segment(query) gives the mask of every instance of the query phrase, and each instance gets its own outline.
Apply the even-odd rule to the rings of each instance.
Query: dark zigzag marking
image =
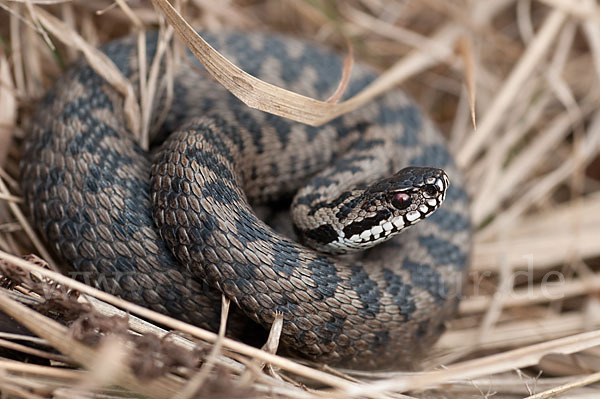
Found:
[[[438,272],[433,268],[426,264],[415,262],[409,259],[404,259],[402,269],[410,272],[412,285],[421,288],[430,294],[433,298],[437,306],[442,306],[448,297],[448,288]]]
[[[426,248],[429,254],[434,260],[434,265],[457,264],[466,264],[466,254],[458,247],[452,243],[434,235],[418,236],[419,243],[425,248]]]
[[[386,291],[393,297],[393,301],[399,310],[400,314],[403,318],[404,321],[408,321],[416,309],[416,304],[411,292],[411,286],[407,284],[403,281],[402,277],[396,274],[392,271],[388,269],[383,269],[383,278],[387,283]]]

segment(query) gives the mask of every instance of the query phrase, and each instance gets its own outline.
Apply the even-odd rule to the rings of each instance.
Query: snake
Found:
[[[249,335],[254,328],[268,331],[278,314],[283,318],[280,347],[294,355],[336,366],[365,369],[412,367],[431,348],[457,310],[469,263],[472,231],[469,216],[467,190],[444,137],[414,101],[400,89],[392,88],[372,101],[321,126],[310,126],[248,107],[217,83],[189,53],[173,69],[172,96],[166,84],[159,85],[153,100],[151,151],[144,151],[128,126],[123,95],[82,59],[66,69],[35,107],[25,138],[21,169],[22,190],[32,223],[52,250],[68,265],[69,275],[137,304],[213,331],[218,329],[223,295],[233,303],[228,326],[232,335]],[[326,98],[334,92],[343,74],[343,56],[317,43],[276,33],[222,31],[202,32],[203,38],[222,54],[252,76],[312,98]],[[136,38],[126,37],[105,44],[100,48],[139,92],[140,68]],[[354,96],[378,77],[374,68],[356,62],[342,99]],[[256,208],[288,208],[295,225],[286,231],[258,217]],[[146,57],[150,64],[157,52],[157,33],[146,35]]]

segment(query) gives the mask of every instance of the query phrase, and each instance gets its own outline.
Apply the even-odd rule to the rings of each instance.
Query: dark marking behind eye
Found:
[[[336,240],[338,235],[332,226],[326,224],[318,227],[314,229],[308,230],[303,233],[303,236],[306,238],[314,241],[321,244],[327,244]]]

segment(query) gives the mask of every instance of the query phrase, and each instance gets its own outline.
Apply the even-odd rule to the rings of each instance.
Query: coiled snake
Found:
[[[126,127],[122,97],[82,60],[64,74],[37,107],[26,143],[22,166],[23,189],[33,221],[49,243],[73,266],[75,275],[134,302],[212,330],[218,326],[221,292],[231,299],[245,315],[268,329],[278,311],[284,315],[282,343],[305,356],[334,364],[363,368],[411,365],[415,356],[430,346],[456,308],[467,266],[471,238],[467,198],[460,176],[442,139],[432,124],[400,90],[392,90],[367,105],[317,129],[247,108],[195,65],[177,69],[173,100],[159,134],[172,132],[158,155],[151,156],[141,150]],[[333,92],[342,72],[340,57],[313,44],[285,37],[264,34],[206,33],[205,39],[241,68],[266,81],[315,98],[324,98]],[[294,216],[302,220],[296,228],[302,240],[333,252],[346,252],[345,245],[360,248],[429,215],[446,195],[445,204],[432,216],[406,232],[369,250],[340,258],[309,249],[277,233],[256,217],[249,205],[288,197],[304,185],[294,199]],[[137,47],[131,37],[107,44],[103,50],[126,76],[138,83]],[[345,96],[353,95],[375,78],[365,66],[356,66]],[[443,171],[431,168],[412,168],[393,174],[409,165],[444,168],[453,184],[449,187]],[[150,61],[156,49],[156,35],[149,35],[147,50]],[[156,114],[162,111],[164,95],[156,95]]]

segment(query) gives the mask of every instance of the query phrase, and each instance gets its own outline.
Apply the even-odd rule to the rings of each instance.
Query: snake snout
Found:
[[[400,171],[390,178],[390,184],[394,187],[389,189],[389,193],[386,198],[388,203],[388,208],[392,213],[399,230],[412,225],[429,216],[438,208],[444,200],[449,186],[449,179],[446,173],[442,169],[430,167],[408,167]]]

